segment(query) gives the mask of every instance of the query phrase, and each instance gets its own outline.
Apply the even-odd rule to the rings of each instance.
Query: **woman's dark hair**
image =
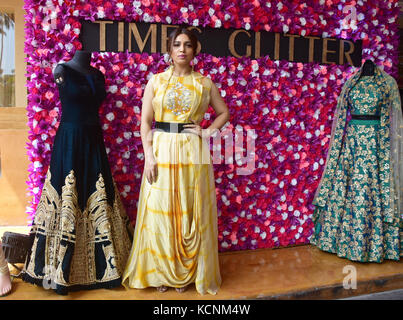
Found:
[[[168,53],[171,53],[172,47],[175,40],[180,34],[184,34],[188,36],[190,40],[194,55],[196,55],[198,45],[198,41],[196,35],[190,30],[185,27],[180,27],[171,32],[169,36],[168,41]]]

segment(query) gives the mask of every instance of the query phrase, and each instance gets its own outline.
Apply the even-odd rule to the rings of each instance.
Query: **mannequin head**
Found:
[[[361,76],[370,76],[374,75],[375,68],[375,64],[372,60],[368,59],[363,63],[362,69]]]
[[[86,69],[90,68],[91,56],[91,52],[81,50],[77,50],[71,60],[66,63],[71,66],[75,66],[78,69]]]

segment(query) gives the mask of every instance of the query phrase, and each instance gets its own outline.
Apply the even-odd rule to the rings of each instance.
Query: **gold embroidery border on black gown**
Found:
[[[40,234],[46,236],[46,246],[44,251],[45,259],[45,267],[42,275],[35,274],[35,256],[37,252],[38,236],[34,238],[31,254],[27,259],[24,271],[28,276],[36,280],[52,280],[55,284],[67,287],[92,285],[111,282],[120,278],[124,270],[131,246],[131,240],[129,235],[131,231],[130,224],[114,182],[115,196],[112,208],[108,203],[106,190],[101,173],[96,183],[96,191],[88,198],[87,205],[83,212],[79,209],[77,192],[75,187],[76,181],[73,169],[65,178],[65,184],[62,188],[62,195],[60,196],[51,184],[51,173],[49,169],[48,171],[30,234]],[[103,251],[107,266],[101,280],[96,278],[95,243],[103,243]],[[66,242],[74,244],[74,251],[70,267],[68,282],[65,278],[62,269],[62,263],[66,254],[67,247]]]

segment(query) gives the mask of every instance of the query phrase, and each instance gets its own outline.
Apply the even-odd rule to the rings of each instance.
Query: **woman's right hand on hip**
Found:
[[[149,183],[151,184],[154,182],[156,182],[158,174],[158,165],[153,154],[151,153],[145,156],[145,167],[144,172]]]

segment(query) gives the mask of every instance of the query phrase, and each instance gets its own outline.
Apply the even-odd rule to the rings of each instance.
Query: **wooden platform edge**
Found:
[[[320,300],[339,299],[375,293],[399,289],[403,289],[403,274],[396,274],[396,275],[361,281],[357,281],[357,289],[344,289],[343,284],[338,284],[327,286],[312,288],[302,291],[298,291],[281,294],[261,296],[254,298],[245,298],[248,300]]]

